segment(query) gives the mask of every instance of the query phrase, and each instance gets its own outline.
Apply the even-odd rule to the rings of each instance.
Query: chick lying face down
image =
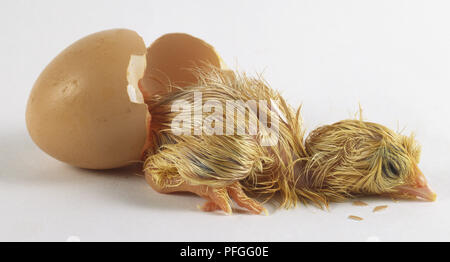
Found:
[[[435,195],[428,186],[425,178],[418,168],[420,149],[413,137],[406,137],[378,124],[357,120],[346,120],[317,128],[306,138],[299,108],[294,110],[278,92],[272,89],[262,80],[219,70],[209,72],[198,72],[198,84],[189,87],[172,89],[163,96],[145,97],[152,119],[150,136],[153,143],[147,151],[144,169],[148,183],[158,192],[167,193],[183,191],[194,193],[208,200],[201,208],[206,211],[223,210],[230,215],[232,201],[253,213],[258,214],[265,211],[262,202],[277,200],[281,207],[289,208],[301,203],[312,203],[322,207],[327,206],[330,201],[341,201],[363,195],[387,195],[397,198],[419,198],[425,200],[435,200]],[[175,119],[188,119],[192,117],[191,111],[179,113],[173,111],[173,106],[180,101],[186,101],[195,106],[195,94],[203,94],[200,106],[212,101],[223,105],[228,101],[268,101],[255,107],[243,108],[246,118],[225,127],[250,131],[249,124],[254,120],[259,123],[256,133],[248,132],[239,134],[198,132],[182,135],[174,133],[172,127]],[[272,125],[262,124],[261,113],[279,117],[276,143],[269,145],[262,144],[262,139]],[[205,114],[191,122],[215,121],[219,123],[236,111],[225,108],[221,113]]]

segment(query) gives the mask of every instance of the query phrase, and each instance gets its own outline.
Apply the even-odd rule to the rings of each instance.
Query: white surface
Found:
[[[381,241],[450,240],[450,164],[449,100],[450,72],[450,3],[446,1],[235,1],[35,1],[3,0],[0,10],[0,72],[2,83],[0,99],[0,120],[0,241],[50,240],[55,241],[138,241],[211,241],[295,241],[308,240]],[[202,213],[195,207],[204,200],[192,195],[159,195],[151,189],[133,168],[102,172],[76,169],[48,157],[33,144],[26,131],[24,120],[25,105],[33,83],[45,66],[57,53],[76,40],[90,33],[117,27],[134,29],[142,35],[148,44],[162,34],[176,31],[189,33],[202,38],[215,46],[228,64],[251,73],[262,72],[273,87],[282,91],[293,105],[304,104],[303,113],[308,129],[352,116],[361,102],[366,119],[384,124],[395,129],[406,127],[406,132],[414,131],[423,146],[421,168],[439,197],[435,203],[409,202],[394,203],[385,199],[370,199],[370,207],[355,207],[350,203],[332,204],[329,212],[312,207],[302,207],[291,210],[280,210],[267,217],[238,214],[228,217],[218,213]],[[387,210],[372,214],[371,209],[380,203],[389,205]],[[363,216],[365,220],[357,223],[346,218],[350,214]]]

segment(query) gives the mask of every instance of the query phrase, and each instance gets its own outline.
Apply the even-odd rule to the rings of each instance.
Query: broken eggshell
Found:
[[[105,169],[121,167],[140,160],[147,144],[150,120],[150,114],[138,87],[138,82],[143,76],[146,65],[146,47],[144,41],[136,32],[125,29],[113,29],[92,34],[74,43],[59,54],[44,70],[35,83],[29,97],[26,112],[26,122],[29,133],[34,142],[45,152],[57,159],[77,167],[93,169]]]
[[[170,33],[162,36],[153,42],[147,49],[147,65],[145,74],[140,83],[140,87],[144,97],[149,98],[155,95],[165,95],[172,87],[183,88],[193,85],[197,83],[197,77],[195,70],[199,68],[204,72],[207,72],[213,68],[227,69],[227,67],[216,51],[213,46],[200,39],[185,33]]]

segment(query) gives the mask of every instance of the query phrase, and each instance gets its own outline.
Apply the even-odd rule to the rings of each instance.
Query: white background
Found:
[[[0,69],[1,83],[0,108],[0,241],[64,241],[68,240],[95,241],[306,241],[336,240],[341,241],[411,241],[450,240],[450,156],[449,107],[450,67],[450,6],[448,1],[317,1],[109,1],[78,0],[74,1],[46,1],[2,0],[0,11]],[[229,65],[252,74],[262,72],[274,88],[282,91],[293,106],[303,104],[303,114],[307,130],[353,116],[361,102],[367,120],[378,122],[395,129],[405,128],[405,133],[415,131],[423,147],[421,168],[438,195],[437,201],[433,203],[410,201],[393,202],[387,199],[368,199],[370,207],[355,207],[349,203],[332,204],[328,212],[312,207],[301,207],[291,210],[276,210],[270,207],[271,215],[267,217],[238,213],[230,217],[219,213],[202,213],[196,206],[204,202],[200,197],[189,195],[161,195],[153,191],[137,173],[139,167],[100,172],[77,169],[56,161],[38,149],[27,135],[24,117],[27,98],[34,82],[46,65],[63,49],[78,39],[93,32],[119,27],[136,30],[148,44],[163,34],[171,32],[186,32],[205,40],[214,46]],[[373,214],[371,209],[378,204],[389,204],[388,210]],[[348,215],[360,215],[366,220],[358,222],[347,219]]]

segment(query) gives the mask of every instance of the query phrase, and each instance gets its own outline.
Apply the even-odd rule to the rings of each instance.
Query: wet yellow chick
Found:
[[[240,206],[256,214],[266,211],[261,202],[277,199],[282,207],[290,208],[299,203],[313,203],[319,206],[327,206],[330,201],[340,201],[362,195],[390,195],[400,198],[419,198],[425,200],[434,200],[436,195],[428,186],[425,178],[418,168],[420,149],[413,137],[406,137],[378,124],[357,120],[347,120],[317,128],[306,139],[299,109],[295,110],[289,106],[280,94],[269,87],[263,80],[220,70],[198,71],[198,84],[181,90],[175,88],[163,96],[145,97],[152,117],[151,134],[153,143],[147,152],[144,168],[147,182],[158,192],[167,193],[183,191],[194,193],[208,200],[201,208],[206,211],[222,210],[228,214],[232,213],[232,199]],[[243,101],[244,107],[226,107],[230,101]],[[177,129],[184,120],[192,125],[185,129]],[[240,112],[245,118],[237,119]],[[252,127],[252,123],[257,123],[257,128]],[[237,121],[227,123],[230,118]],[[202,113],[196,116],[199,109]],[[252,104],[246,101],[256,101]],[[192,110],[179,110],[188,108]]]

